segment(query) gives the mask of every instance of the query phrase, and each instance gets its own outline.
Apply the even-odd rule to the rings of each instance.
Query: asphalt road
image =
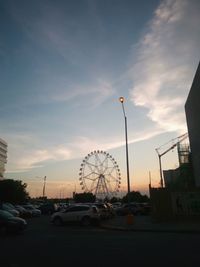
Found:
[[[62,227],[56,227],[50,224],[48,215],[28,220],[28,228],[23,234],[17,235],[9,235],[0,238],[0,267],[44,267],[89,266],[119,266],[123,267],[128,266],[182,266],[199,266],[200,258],[199,250],[200,238],[200,234],[166,233],[151,233],[133,232],[113,231],[101,229],[97,227],[91,227],[85,228],[78,225],[69,225]]]

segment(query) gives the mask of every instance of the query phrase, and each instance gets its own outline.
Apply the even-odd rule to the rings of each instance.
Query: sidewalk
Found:
[[[132,225],[128,225],[127,222],[127,217],[125,216],[115,216],[114,218],[107,220],[101,222],[100,227],[106,229],[112,230],[127,231],[149,232],[168,232],[187,233],[200,233],[200,222],[154,222],[150,216],[134,216]]]

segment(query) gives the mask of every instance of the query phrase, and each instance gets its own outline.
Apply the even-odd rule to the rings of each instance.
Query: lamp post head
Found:
[[[124,97],[119,97],[119,100],[122,104],[124,101]]]

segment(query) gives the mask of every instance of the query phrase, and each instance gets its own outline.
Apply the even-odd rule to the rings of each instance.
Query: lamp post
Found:
[[[44,180],[43,189],[43,199],[45,197],[45,193],[46,185],[46,176],[44,176]]]
[[[119,100],[121,102],[122,106],[123,113],[125,121],[125,131],[126,147],[126,157],[127,173],[127,178],[128,194],[128,203],[130,203],[130,185],[129,170],[129,165],[128,150],[128,142],[127,127],[127,119],[124,107],[124,97],[120,97]]]
[[[37,177],[34,178],[41,178],[39,179],[43,178],[44,180],[42,192],[43,199],[45,196],[46,182],[47,177],[46,176],[42,177],[35,176]]]

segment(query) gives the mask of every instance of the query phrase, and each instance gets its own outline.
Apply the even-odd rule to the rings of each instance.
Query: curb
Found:
[[[191,233],[195,234],[196,233],[200,233],[200,228],[199,230],[185,229],[179,229],[181,230],[175,229],[159,229],[145,228],[147,229],[141,228],[129,228],[113,226],[104,225],[100,225],[100,228],[113,231],[120,231],[131,232],[129,231],[136,232],[148,232],[165,233],[186,233],[191,234]]]

